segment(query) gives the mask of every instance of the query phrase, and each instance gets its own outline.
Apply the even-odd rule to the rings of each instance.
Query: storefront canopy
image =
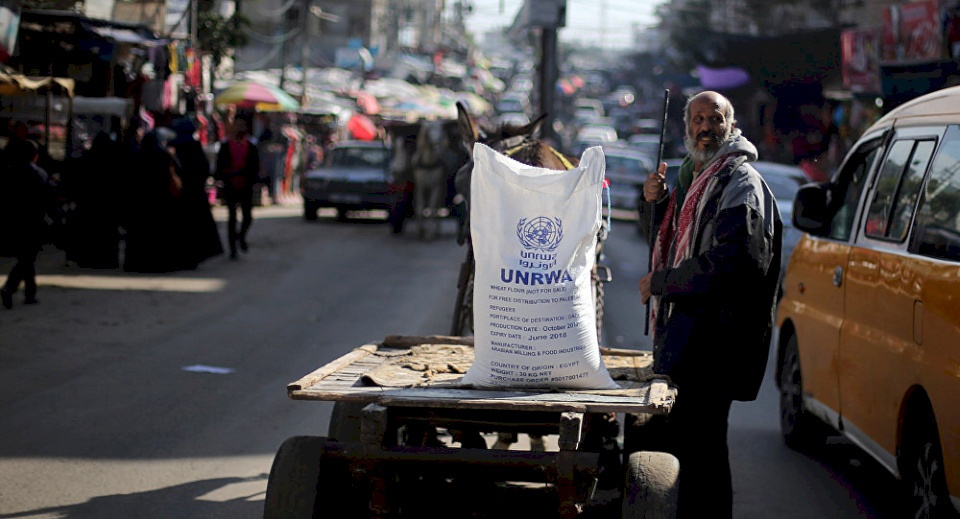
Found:
[[[44,94],[49,92],[57,96],[73,97],[75,82],[72,78],[28,76],[5,70],[0,70],[0,96],[9,96],[29,94]]]
[[[713,68],[700,65],[696,67],[700,82],[702,87],[707,90],[727,90],[737,88],[746,85],[750,80],[750,76],[747,71],[739,67]]]

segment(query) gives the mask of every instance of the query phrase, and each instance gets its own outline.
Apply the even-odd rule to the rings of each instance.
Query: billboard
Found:
[[[887,65],[901,65],[941,60],[945,55],[943,41],[938,0],[924,0],[886,6],[883,11],[883,21],[881,31],[881,44],[880,63]]]
[[[841,32],[841,68],[844,87],[851,92],[864,93],[881,93],[879,54],[880,34],[876,29],[849,29]]]

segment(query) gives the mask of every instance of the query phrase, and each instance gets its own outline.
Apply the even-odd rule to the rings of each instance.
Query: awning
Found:
[[[739,67],[712,68],[701,65],[697,65],[696,69],[700,80],[701,85],[704,89],[711,90],[727,90],[732,89],[746,85],[750,80],[749,72]]]
[[[45,93],[49,91],[56,95],[73,97],[75,82],[72,78],[27,76],[22,74],[0,71],[0,95],[19,95],[31,93]]]
[[[122,28],[106,26],[91,26],[87,25],[86,28],[95,33],[105,38],[113,41],[119,43],[136,44],[150,46],[164,44],[165,40],[160,40],[153,38],[146,38],[135,31],[127,28]]]
[[[161,38],[147,26],[143,24],[96,19],[84,16],[81,14],[68,11],[24,9],[21,15],[21,32],[28,29],[32,32],[56,34],[60,38],[64,37],[62,31],[64,26],[71,27],[70,33],[76,32],[80,34],[84,32],[118,43],[133,44],[144,46],[162,46],[170,43],[169,39]]]

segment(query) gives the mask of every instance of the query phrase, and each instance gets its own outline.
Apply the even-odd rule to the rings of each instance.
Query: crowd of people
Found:
[[[252,224],[253,189],[261,183],[259,155],[247,137],[248,123],[241,118],[229,122],[234,134],[222,141],[217,159],[211,162],[198,134],[202,132],[195,117],[182,116],[154,125],[140,117],[132,118],[119,139],[104,131],[98,132],[84,153],[67,163],[56,179],[37,164],[41,150],[22,122],[12,123],[0,163],[0,238],[0,256],[15,259],[0,294],[4,308],[13,308],[13,296],[23,285],[26,305],[37,303],[36,262],[39,253],[48,243],[64,251],[67,264],[90,269],[118,269],[134,273],[167,273],[195,269],[204,262],[229,251],[232,260],[248,250],[246,234]],[[217,191],[229,214],[226,247],[214,217],[210,194],[211,178],[216,179]]]

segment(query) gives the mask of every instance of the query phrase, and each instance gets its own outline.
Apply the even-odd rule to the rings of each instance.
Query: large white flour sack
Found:
[[[604,389],[618,388],[602,362],[597,338],[596,309],[591,281],[601,220],[601,196],[605,165],[600,146],[585,150],[579,168],[563,171],[527,166],[478,143],[474,147],[474,168],[471,181],[471,237],[475,255],[474,314],[475,360],[462,382],[479,387],[518,387]]]

